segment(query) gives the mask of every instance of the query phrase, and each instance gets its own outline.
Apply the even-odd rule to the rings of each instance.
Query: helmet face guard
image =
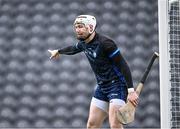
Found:
[[[95,31],[96,25],[96,18],[94,16],[88,15],[80,15],[75,19],[74,24],[74,25],[77,24],[83,24],[87,27],[90,34],[91,34]]]

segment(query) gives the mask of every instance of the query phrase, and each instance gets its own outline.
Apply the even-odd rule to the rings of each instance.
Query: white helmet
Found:
[[[94,31],[96,27],[96,18],[94,16],[90,15],[80,15],[75,19],[74,24],[74,25],[78,23],[83,24],[87,27],[88,27],[89,32],[91,35]],[[93,29],[91,31],[90,27],[91,25]]]

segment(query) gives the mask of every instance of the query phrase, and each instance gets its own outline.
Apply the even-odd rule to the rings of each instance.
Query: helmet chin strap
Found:
[[[89,33],[89,34],[84,40],[88,39],[92,34],[93,33]]]

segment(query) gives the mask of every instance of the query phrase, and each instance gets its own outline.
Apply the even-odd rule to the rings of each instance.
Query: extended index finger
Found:
[[[52,50],[48,49],[48,52],[52,53]]]

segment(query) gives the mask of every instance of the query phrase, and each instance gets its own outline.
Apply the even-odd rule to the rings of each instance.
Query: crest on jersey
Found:
[[[97,55],[96,52],[93,52],[93,56],[95,59]]]

